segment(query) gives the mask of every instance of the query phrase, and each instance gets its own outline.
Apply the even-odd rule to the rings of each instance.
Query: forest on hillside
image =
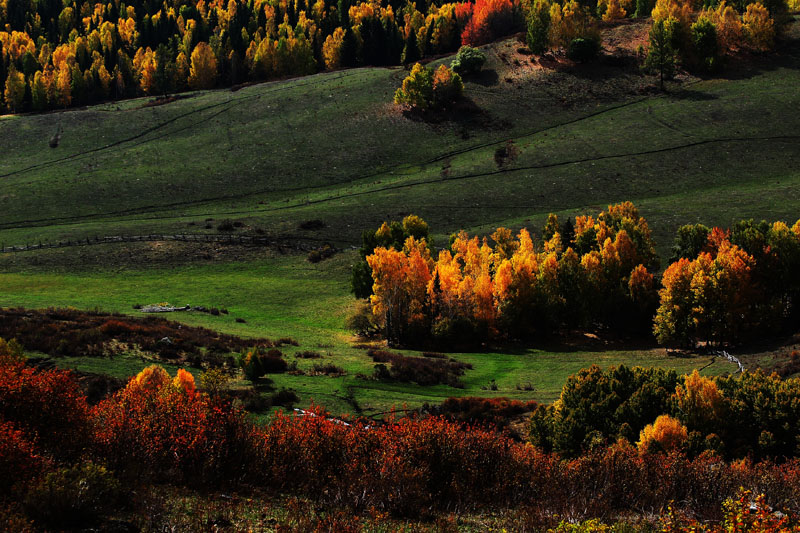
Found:
[[[182,2],[176,0],[96,3],[87,1],[3,0],[0,4],[0,84],[4,109],[11,112],[53,109],[143,95],[159,96],[190,89],[207,89],[349,67],[409,64],[422,58],[455,52],[462,44],[477,46],[516,32],[523,32],[530,50],[538,54],[548,50],[560,51],[575,61],[586,61],[597,55],[601,45],[598,22],[652,14],[654,24],[645,68],[668,78],[678,63],[692,69],[715,70],[725,55],[744,47],[756,50],[769,50],[788,10],[797,8],[797,0],[765,0],[765,4],[744,2],[698,2],[691,0],[580,0],[557,1],[541,0],[481,0],[457,3],[396,1],[306,0],[246,0]]]

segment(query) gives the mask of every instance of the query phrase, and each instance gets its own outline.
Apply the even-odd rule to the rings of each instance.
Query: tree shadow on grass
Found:
[[[485,87],[491,87],[497,85],[499,82],[499,76],[495,69],[484,69],[478,73],[469,75],[464,77],[465,80]]]
[[[457,126],[465,138],[469,138],[469,130],[501,130],[509,128],[510,124],[506,121],[498,119],[480,107],[470,97],[463,97],[446,108],[421,110],[417,109],[407,109],[403,111],[403,117],[416,122],[426,123],[435,127],[442,126]]]
[[[679,100],[700,101],[706,101],[715,100],[720,98],[716,95],[705,92],[684,88],[676,90],[667,92],[666,94],[671,97]]]

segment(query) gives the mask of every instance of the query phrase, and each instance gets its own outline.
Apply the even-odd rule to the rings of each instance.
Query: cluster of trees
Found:
[[[453,235],[448,247],[435,255],[428,240],[429,226],[413,214],[400,222],[384,223],[376,233],[364,232],[361,261],[353,268],[353,290],[358,298],[370,298],[372,317],[391,344],[433,341],[444,344],[473,344],[488,339],[545,336],[562,329],[603,327],[630,333],[646,334],[652,330],[661,344],[684,347],[741,343],[766,332],[777,332],[795,323],[800,310],[800,282],[794,274],[800,267],[800,220],[791,228],[784,223],[741,221],[729,231],[692,224],[679,229],[673,261],[660,279],[654,276],[659,264],[648,224],[631,202],[610,206],[596,217],[579,216],[560,225],[557,215],[550,214],[537,244],[525,228],[515,237],[509,229],[499,228],[488,238],[470,237],[463,231]]]
[[[581,216],[561,226],[556,215],[551,214],[544,228],[541,242],[536,247],[529,232],[523,228],[516,237],[507,228],[498,228],[489,238],[470,237],[463,231],[453,236],[449,246],[434,259],[426,236],[429,229],[418,217],[409,217],[401,223],[384,224],[365,244],[365,248],[377,243],[366,259],[368,269],[356,265],[356,274],[370,270],[373,281],[371,300],[373,312],[390,342],[401,343],[430,338],[445,343],[466,343],[502,336],[519,337],[548,334],[562,326],[573,327],[594,324],[623,328],[639,325],[654,307],[656,300],[653,272],[658,263],[647,222],[631,202],[611,206],[596,217]],[[424,231],[405,231],[411,227],[423,227]],[[356,295],[363,295],[366,291],[356,288]]]
[[[486,60],[486,55],[478,49],[468,45],[462,45],[459,50],[449,68],[442,63],[435,71],[419,63],[415,64],[410,73],[403,81],[401,86],[394,95],[394,102],[400,105],[407,106],[414,110],[425,111],[431,109],[443,109],[458,101],[463,96],[463,86],[462,75],[472,75],[479,72]]]
[[[695,13],[691,2],[680,2],[676,0],[658,0],[652,12],[653,23],[650,31],[648,51],[644,67],[660,76],[662,87],[664,79],[672,78],[678,63],[691,70],[712,71],[718,68],[725,56],[743,48],[749,48],[756,51],[765,51],[772,48],[778,26],[785,18],[787,7],[785,0],[774,0],[763,3],[734,2],[731,6],[724,1],[704,6],[700,13]]]
[[[675,250],[677,260],[668,267],[663,276],[660,303],[655,320],[654,331],[660,343],[691,346],[699,342],[718,345],[745,341],[758,335],[778,331],[787,324],[795,324],[800,313],[800,281],[796,277],[800,264],[800,220],[791,229],[783,222],[768,223],[746,220],[735,224],[731,230],[710,229],[702,225],[687,225],[679,229]]]
[[[0,525],[9,530],[29,529],[31,518],[40,527],[90,526],[108,513],[141,500],[130,495],[151,483],[219,489],[258,486],[358,512],[374,508],[402,517],[457,510],[518,508],[515,518],[530,521],[530,529],[545,529],[565,516],[572,520],[644,513],[657,514],[673,501],[673,509],[704,520],[721,518],[723,501],[735,497],[740,487],[765,493],[765,503],[787,513],[800,513],[800,465],[797,461],[728,463],[715,454],[703,454],[693,459],[679,452],[663,454],[642,453],[623,441],[570,460],[512,440],[491,430],[466,426],[435,417],[394,420],[387,424],[363,423],[341,424],[315,408],[310,416],[290,417],[278,412],[267,425],[258,426],[226,398],[198,390],[191,375],[180,370],[174,378],[158,367],[147,368],[119,391],[90,407],[73,374],[57,370],[32,370],[5,343],[0,344],[0,506]]]
[[[695,12],[698,3],[684,0],[566,0],[562,2],[546,0],[531,0],[523,3],[527,26],[527,43],[532,53],[541,54],[549,50],[564,50],[571,59],[581,62],[592,60],[599,53],[601,42],[597,24],[599,20],[608,21],[633,16],[652,16],[652,24],[644,69],[660,75],[662,81],[673,76],[678,62],[688,69],[710,71],[718,68],[724,56],[743,48],[764,51],[772,48],[777,29],[785,20],[789,6],[785,0],[766,0],[762,3],[738,0],[726,5],[726,0],[702,3],[702,10]]]
[[[529,48],[535,54],[541,54],[549,50],[565,49],[569,58],[582,62],[593,59],[600,50],[601,38],[597,24],[600,5],[593,0],[580,2],[576,0],[566,0],[562,3],[545,0],[533,0],[526,11],[527,29],[526,37]],[[614,5],[618,6],[617,0],[610,0]]]
[[[552,405],[540,405],[531,418],[529,438],[534,445],[570,457],[578,456],[596,447],[603,447],[620,439],[636,444],[642,453],[679,451],[693,457],[707,451],[732,459],[747,457],[758,459],[771,458],[779,460],[800,455],[800,379],[782,380],[776,376],[768,376],[760,371],[710,379],[699,375],[697,371],[687,376],[678,376],[675,372],[661,369],[616,367],[605,371],[594,366],[569,377],[558,400]]]
[[[435,71],[417,62],[412,69],[409,75],[403,80],[402,85],[395,93],[393,101],[397,104],[407,106],[413,109],[424,111],[430,109],[439,109],[447,107],[461,98],[463,94],[463,83],[460,75],[443,64]]]
[[[54,1],[4,0],[0,5],[0,98],[8,111],[41,110],[138,95],[160,95],[188,89],[200,89],[360,65],[411,64],[426,55],[453,52],[462,44],[482,44],[522,27],[519,7],[510,0],[480,0],[476,2],[444,3],[436,1],[358,0],[280,1],[255,0],[205,1],[185,5],[175,1],[97,4],[83,0]]]

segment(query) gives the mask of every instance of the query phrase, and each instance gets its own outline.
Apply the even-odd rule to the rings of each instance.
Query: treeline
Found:
[[[636,17],[649,16],[653,18],[648,48],[640,52],[646,55],[643,67],[667,79],[673,75],[678,64],[690,70],[712,71],[720,67],[725,57],[743,49],[765,51],[772,48],[777,31],[787,19],[788,5],[785,0],[768,0],[752,3],[747,0],[699,2],[683,0],[602,0],[595,2],[533,0],[527,8],[527,43],[533,53],[540,54],[550,50],[565,50],[569,58],[578,61],[588,61],[595,57],[600,49],[599,20],[610,21],[632,16]],[[797,10],[798,4],[793,1],[792,7]]]
[[[204,1],[186,5],[172,0],[98,3],[81,0],[3,0],[0,4],[0,96],[8,112],[51,109],[141,95],[162,95],[188,89],[204,89],[362,65],[410,64],[425,56],[454,52],[461,45],[479,45],[526,28],[529,48],[537,55],[549,49],[565,51],[573,60],[587,61],[601,50],[597,21],[652,14],[654,21],[646,66],[669,76],[679,58],[687,66],[715,67],[724,55],[745,45],[760,50],[768,49],[788,9],[786,0],[767,0],[762,4],[705,2],[699,14],[697,2],[679,0],[588,0],[551,1],[547,0],[481,0],[447,3],[440,0],[372,0],[368,2],[353,0],[258,0]],[[797,0],[789,0],[797,10]]]
[[[80,0],[59,1],[3,0],[0,4],[0,85],[6,110],[13,111],[52,109],[138,95],[160,95],[188,89],[203,89],[361,65],[390,65],[413,62],[426,55],[454,52],[462,43],[481,44],[524,27],[520,8],[509,0],[479,0],[475,2],[451,3],[423,0],[413,3],[398,0],[361,2],[356,0],[259,0],[203,1],[186,4],[169,0],[98,3]]]
[[[703,520],[723,518],[722,503],[736,496],[741,487],[766,495],[761,503],[787,514],[782,523],[789,528],[800,510],[800,465],[797,461],[728,463],[717,455],[705,453],[693,458],[681,453],[643,453],[623,441],[568,460],[485,429],[473,428],[434,417],[393,420],[386,424],[332,421],[321,410],[313,410],[311,416],[289,417],[279,413],[266,426],[257,426],[220,394],[198,391],[190,374],[180,371],[174,379],[158,366],[145,369],[122,390],[91,407],[69,371],[37,371],[25,366],[14,347],[0,342],[0,524],[7,530],[89,527],[142,501],[141,491],[150,484],[241,490],[254,486],[313,499],[316,504],[360,513],[375,509],[393,516],[418,518],[456,510],[515,509],[515,524],[537,531],[567,520],[660,515],[673,505],[664,519],[673,524],[676,515],[685,514]]]
[[[800,282],[794,274],[800,266],[800,220],[791,229],[784,223],[741,221],[730,232],[698,225],[681,227],[676,243],[676,260],[666,270],[661,281],[656,276],[659,264],[648,224],[631,202],[624,202],[594,216],[579,216],[562,224],[552,213],[536,242],[525,228],[515,236],[507,228],[499,228],[488,238],[469,237],[464,231],[452,236],[450,244],[435,257],[427,240],[428,226],[418,217],[411,215],[402,222],[384,223],[375,234],[365,233],[361,252],[364,260],[355,265],[352,279],[355,296],[370,298],[372,319],[390,343],[401,344],[433,342],[450,346],[472,344],[492,339],[541,338],[569,328],[607,329],[628,334],[648,334],[652,330],[661,344],[692,347],[701,341],[715,346],[740,342],[793,325],[800,310]]]

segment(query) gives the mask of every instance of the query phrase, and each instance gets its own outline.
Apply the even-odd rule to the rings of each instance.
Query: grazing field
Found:
[[[0,241],[3,247],[69,240],[91,244],[0,255],[0,306],[65,307],[134,313],[133,305],[165,302],[228,308],[229,314],[172,313],[171,319],[249,337],[294,337],[301,346],[286,351],[316,350],[347,373],[342,377],[276,374],[267,388],[295,388],[302,407],[317,402],[337,413],[375,414],[461,395],[485,395],[553,402],[567,376],[590,364],[659,366],[714,375],[734,370],[732,364],[709,357],[674,358],[649,343],[580,338],[551,345],[512,347],[451,355],[475,367],[463,376],[464,388],[378,382],[356,376],[372,374],[373,363],[344,326],[353,304],[348,278],[362,230],[376,228],[382,220],[415,212],[429,222],[438,245],[460,227],[484,235],[501,225],[539,230],[548,212],[570,215],[597,210],[617,201],[632,200],[651,224],[662,260],[667,260],[675,228],[688,222],[721,225],[752,217],[793,222],[800,216],[800,52],[794,40],[773,55],[738,64],[721,79],[681,78],[660,95],[635,68],[610,64],[542,69],[511,40],[486,47],[489,59],[481,77],[467,80],[465,92],[471,102],[456,115],[426,122],[403,114],[389,102],[406,72],[398,68],[353,69],[230,90],[191,93],[168,104],[151,106],[141,99],[55,113],[0,117],[0,180]],[[151,233],[259,235],[283,243],[283,249],[167,241],[91,245],[94,237]],[[58,364],[125,377],[139,368],[135,359],[125,356],[111,360],[61,359]],[[292,248],[318,246],[328,242],[343,251],[316,265]],[[513,141],[519,157],[499,165],[495,152]],[[60,144],[50,149],[49,140],[60,129]],[[308,370],[316,361],[298,360],[298,368]]]
[[[72,249],[32,251],[46,266],[31,266],[20,272],[0,273],[0,306],[49,307],[72,307],[139,314],[132,305],[165,302],[227,308],[229,315],[212,316],[206,313],[184,312],[168,313],[168,318],[237,335],[274,338],[288,336],[297,339],[301,346],[281,348],[291,361],[296,351],[312,350],[321,353],[322,359],[298,360],[298,368],[308,370],[316,363],[332,363],[348,371],[343,377],[274,374],[269,389],[295,388],[304,408],[313,401],[339,413],[372,415],[392,409],[415,408],[426,402],[439,403],[452,396],[472,395],[501,396],[550,402],[556,399],[567,376],[589,365],[665,366],[684,374],[697,367],[710,376],[735,370],[729,362],[707,356],[688,358],[669,357],[652,343],[604,346],[601,341],[581,337],[569,345],[512,347],[499,351],[487,347],[486,353],[458,353],[452,357],[475,366],[462,377],[465,389],[363,380],[355,374],[372,375],[373,363],[364,350],[352,347],[356,341],[345,327],[346,316],[353,303],[348,284],[349,265],[355,258],[353,253],[344,253],[316,265],[297,255],[278,256],[268,252],[250,252],[257,256],[245,261],[221,264],[206,260],[180,265],[140,267],[113,263],[117,245],[78,248],[82,252],[97,252],[105,264],[69,267],[68,271],[52,272],[45,256],[70,253]],[[125,378],[149,363],[122,356],[111,359],[77,357],[56,359],[59,365],[95,372],[106,365],[108,374]],[[5,259],[19,259],[24,254],[9,254]]]
[[[727,79],[684,79],[665,95],[656,94],[635,68],[602,64],[545,71],[516,49],[521,44],[513,40],[487,47],[489,60],[482,76],[466,82],[466,94],[474,104],[451,118],[434,123],[409,119],[390,103],[392,94],[405,73],[402,69],[355,69],[229,90],[194,93],[164,105],[146,107],[143,99],[43,115],[7,116],[0,119],[0,141],[3,147],[0,240],[9,245],[60,239],[157,232],[214,232],[222,219],[242,220],[243,232],[259,230],[275,237],[332,241],[341,246],[356,244],[359,233],[389,217],[414,211],[427,220],[443,236],[459,228],[482,230],[499,225],[539,224],[548,212],[577,213],[627,199],[637,203],[651,222],[663,252],[678,224],[694,221],[724,225],[743,217],[790,218],[798,212],[798,61],[798,49],[794,42],[773,55],[731,67]],[[520,156],[500,169],[494,159],[495,150],[511,139]],[[299,222],[321,218],[326,227],[309,231],[298,231]],[[57,149],[47,145],[59,127],[63,133]]]

